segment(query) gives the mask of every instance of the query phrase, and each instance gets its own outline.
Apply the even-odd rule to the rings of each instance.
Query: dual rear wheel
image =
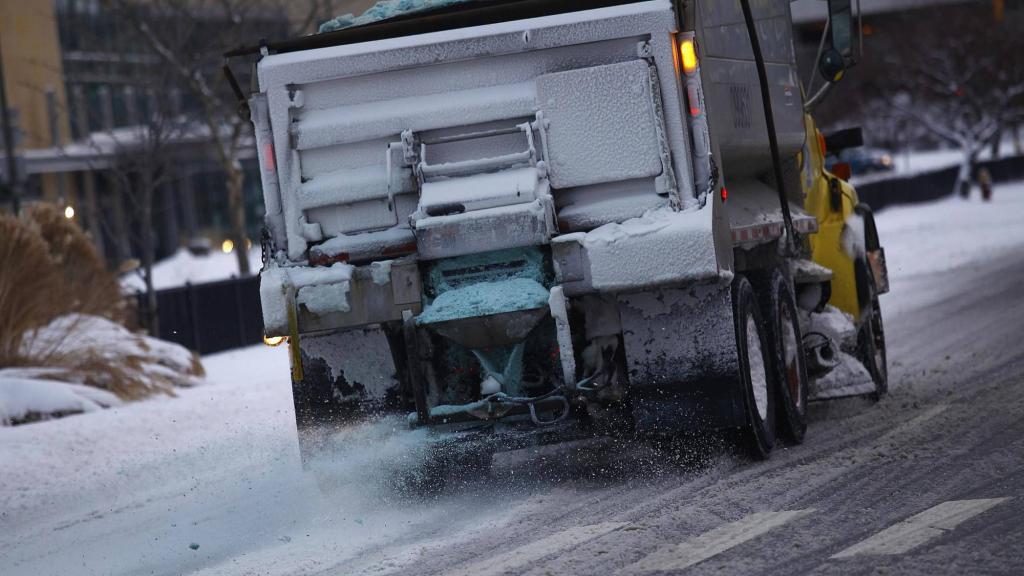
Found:
[[[754,459],[764,459],[768,457],[779,437],[795,444],[803,440],[806,428],[806,404],[808,382],[801,343],[802,339],[793,289],[782,271],[775,270],[757,282],[758,289],[744,276],[737,277],[733,284],[733,305],[740,378],[745,404],[747,422],[740,432],[741,445]]]

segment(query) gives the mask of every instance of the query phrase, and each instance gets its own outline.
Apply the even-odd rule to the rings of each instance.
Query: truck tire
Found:
[[[776,409],[776,427],[778,435],[793,443],[799,444],[803,441],[806,429],[806,401],[808,393],[808,379],[802,345],[802,334],[797,313],[797,307],[794,292],[791,284],[781,270],[775,269],[770,274],[761,291],[761,310],[767,325],[772,359],[771,372],[778,405]]]
[[[772,363],[768,331],[762,317],[754,290],[749,280],[742,276],[737,276],[732,285],[733,310],[739,367],[739,377],[745,402],[747,423],[739,432],[740,445],[756,460],[763,460],[768,458],[774,445],[775,395],[771,385],[770,367]]]
[[[883,321],[875,280],[870,266],[863,260],[858,260],[856,266],[858,289],[861,302],[861,319],[858,329],[855,356],[865,367],[871,376],[876,390],[869,396],[876,401],[881,399],[888,392],[887,368],[887,355]]]

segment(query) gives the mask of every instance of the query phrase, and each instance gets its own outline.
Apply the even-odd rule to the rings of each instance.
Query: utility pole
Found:
[[[9,116],[9,110],[3,68],[2,48],[0,48],[0,122],[5,146],[6,170],[6,176],[7,184],[12,196],[12,208],[15,215],[20,213],[20,184],[18,180],[16,159],[14,154],[15,148],[14,136]]]

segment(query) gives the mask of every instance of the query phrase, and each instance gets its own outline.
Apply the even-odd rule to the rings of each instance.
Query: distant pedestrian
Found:
[[[992,178],[989,170],[985,167],[981,167],[977,174],[977,179],[983,200],[987,202],[991,200],[992,196]]]

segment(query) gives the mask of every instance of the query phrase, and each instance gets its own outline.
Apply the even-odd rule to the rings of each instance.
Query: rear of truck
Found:
[[[786,266],[778,254],[786,226],[775,190],[763,178],[771,165],[766,150],[764,113],[739,3],[675,4],[669,1],[525,2],[470,2],[452,18],[465,25],[420,33],[341,34],[332,46],[264,54],[256,66],[258,90],[250,99],[267,212],[266,263],[260,279],[266,334],[289,337],[297,421],[301,433],[388,410],[407,413],[410,425],[485,432],[620,429],[661,432],[748,427],[752,412],[769,421],[770,336],[736,272]],[[788,159],[804,145],[802,98],[795,79],[788,2],[758,2],[754,14],[762,33],[780,150]],[[798,182],[790,188],[793,229],[811,234],[817,223],[798,208],[803,199]]]

